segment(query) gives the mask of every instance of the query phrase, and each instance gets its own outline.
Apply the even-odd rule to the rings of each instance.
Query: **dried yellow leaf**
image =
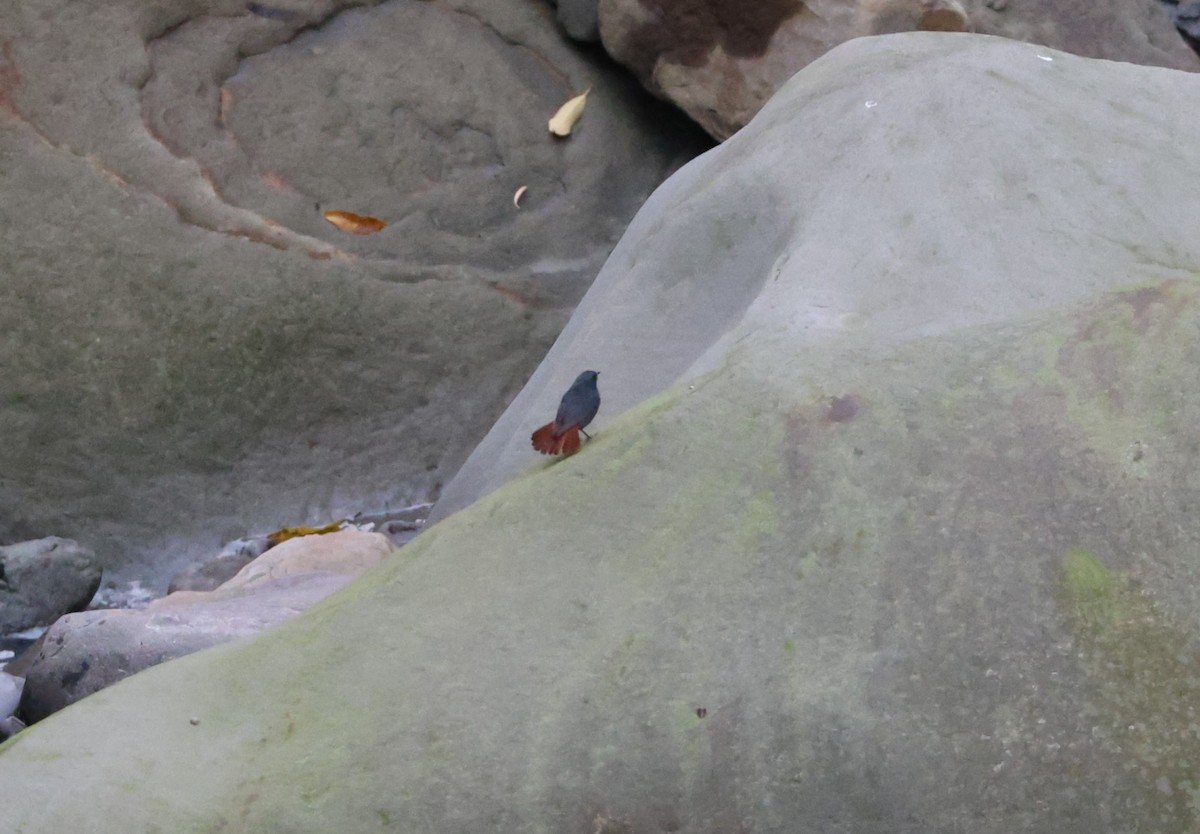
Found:
[[[559,109],[549,121],[548,126],[550,132],[557,136],[564,137],[568,136],[582,115],[586,105],[586,99],[590,91],[589,87],[585,92],[568,100]]]
[[[285,528],[272,533],[267,536],[268,546],[273,547],[288,539],[311,535],[326,534],[338,531],[344,527],[344,522],[340,520],[318,528],[304,527]]]

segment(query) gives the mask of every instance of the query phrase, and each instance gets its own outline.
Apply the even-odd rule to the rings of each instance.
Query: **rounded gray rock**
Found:
[[[100,585],[102,571],[93,552],[72,540],[57,536],[0,547],[0,635],[52,624],[60,615],[85,608]]]

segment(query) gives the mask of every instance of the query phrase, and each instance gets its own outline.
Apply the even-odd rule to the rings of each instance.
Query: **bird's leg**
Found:
[[[592,439],[591,437],[584,429],[580,428],[579,431],[583,434],[586,439],[590,441]]]

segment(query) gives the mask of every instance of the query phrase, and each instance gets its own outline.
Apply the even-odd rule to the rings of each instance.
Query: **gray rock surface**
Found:
[[[0,542],[61,531],[93,546],[113,580],[152,579],[160,590],[177,570],[249,531],[316,522],[433,497],[538,362],[638,206],[663,177],[704,145],[685,119],[670,120],[632,81],[569,48],[548,8],[525,2],[362,3],[354,0],[278,3],[237,0],[115,0],[98,5],[24,0],[0,12],[0,250],[0,380]],[[550,141],[545,122],[567,96],[591,86],[586,118],[569,142]],[[321,218],[330,208],[380,216],[391,225],[369,238],[345,234]],[[530,186],[519,211],[510,200],[519,185]]]
[[[167,589],[168,594],[180,591],[206,591],[213,590],[232,578],[247,565],[267,549],[267,540],[263,537],[256,539],[240,539],[230,543],[217,556],[190,566],[171,579]]]
[[[0,547],[0,634],[8,634],[50,624],[62,614],[85,608],[99,587],[101,580],[101,569],[94,554],[74,541],[57,537],[41,539]]]
[[[857,37],[917,30],[990,34],[1032,42],[1085,56],[1200,71],[1200,59],[1175,32],[1168,12],[1155,0],[1025,0],[1010,3],[1003,0],[766,0],[752,4],[703,0],[599,0],[599,25],[604,46],[613,57],[630,68],[649,89],[675,103],[715,137],[722,140],[743,126],[794,73],[836,45]]]
[[[339,589],[393,552],[387,538],[380,534],[345,531],[334,534],[293,539],[278,545],[211,592],[181,591],[152,602],[146,609],[89,611],[62,617],[47,632],[31,658],[22,658],[18,668],[26,679],[20,714],[26,722],[36,722],[82,698],[145,669],[168,660],[257,633],[297,615]]]
[[[285,621],[346,585],[352,577],[328,573],[311,573],[270,581],[249,595],[198,603],[140,610],[89,611],[63,616],[51,627],[29,667],[19,713],[27,723],[37,722],[77,701],[145,669],[179,657],[254,634]]]
[[[131,830],[629,832],[936,832],[1082,834],[1195,831],[1196,703],[1200,702],[1200,561],[1195,427],[1200,418],[1200,239],[1188,232],[1200,209],[1200,79],[1186,74],[1099,62],[999,39],[897,36],[847,43],[798,76],[744,133],[673,178],[643,209],[512,418],[534,426],[583,358],[603,358],[616,378],[593,440],[576,456],[547,466],[529,451],[524,475],[428,529],[395,557],[305,615],[250,642],[225,646],[152,669],[22,733],[0,750],[0,830],[120,832]]]
[[[599,0],[557,0],[557,17],[565,32],[573,39],[584,42],[591,43],[600,41],[598,10]]]

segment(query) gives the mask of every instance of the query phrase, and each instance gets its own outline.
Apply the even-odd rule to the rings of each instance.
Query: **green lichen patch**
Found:
[[[1113,610],[1113,599],[1114,581],[1108,568],[1091,552],[1080,549],[1070,549],[1063,558],[1062,587],[1080,623],[1092,629],[1111,622]]]
[[[1072,548],[1062,559],[1059,599],[1071,632],[1078,644],[1085,672],[1094,687],[1098,735],[1114,740],[1127,760],[1127,768],[1141,787],[1140,796],[1130,798],[1124,809],[1151,830],[1169,832],[1195,832],[1200,812],[1196,799],[1200,772],[1200,657],[1185,635],[1157,605],[1129,579],[1109,570],[1094,553]]]
[[[740,515],[739,540],[745,550],[753,550],[757,542],[764,537],[771,537],[777,534],[780,521],[774,493],[764,489],[752,497],[744,506]]]

